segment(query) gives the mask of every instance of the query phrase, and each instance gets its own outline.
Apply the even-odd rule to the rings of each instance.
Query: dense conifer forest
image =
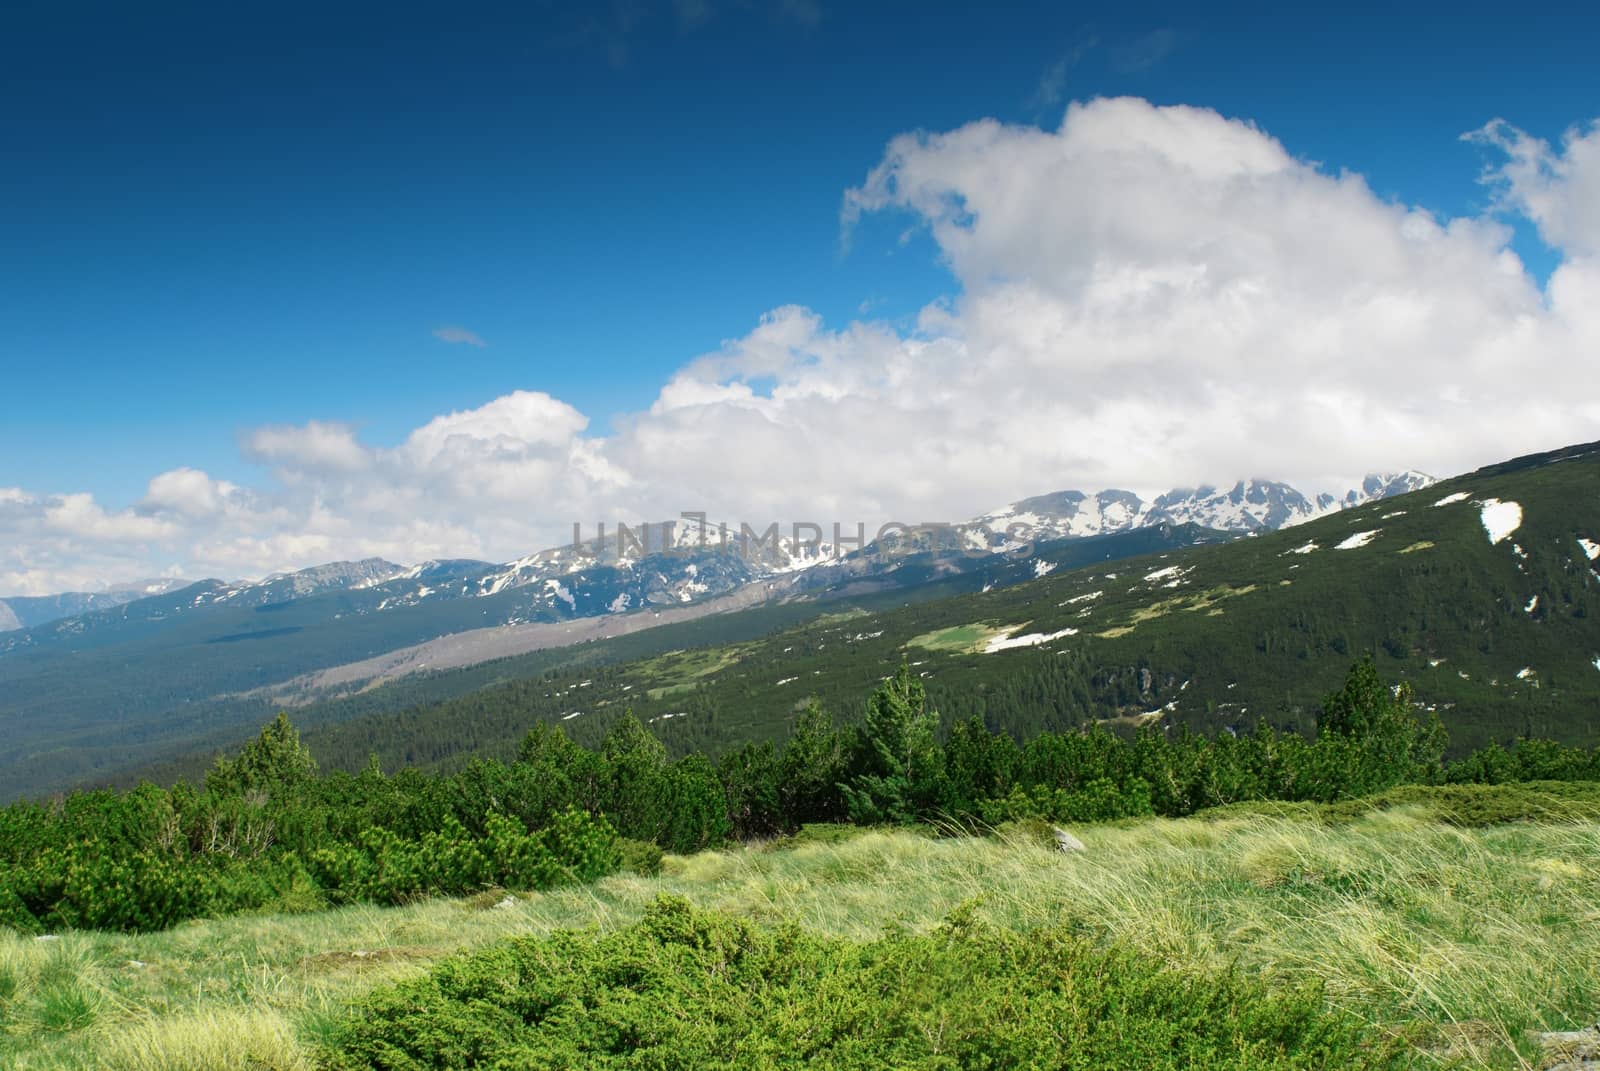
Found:
[[[775,837],[814,823],[926,823],[977,830],[1017,821],[1077,823],[1155,815],[1172,817],[1251,800],[1327,802],[1369,795],[1404,784],[1493,783],[1526,780],[1600,780],[1600,752],[1529,738],[1508,751],[1494,744],[1447,763],[1448,736],[1437,716],[1417,719],[1407,684],[1387,685],[1367,656],[1353,666],[1342,688],[1325,697],[1313,738],[1260,725],[1250,734],[1168,734],[1149,726],[1125,736],[1104,729],[1035,732],[1023,741],[992,731],[976,716],[956,721],[945,737],[923,683],[905,663],[869,696],[861,725],[840,728],[815,703],[802,712],[783,747],[753,741],[713,759],[695,750],[676,758],[634,715],[624,714],[592,750],[547,724],[527,732],[511,762],[479,758],[446,775],[406,768],[387,775],[375,760],[358,772],[323,772],[283,714],[237,755],[219,759],[202,784],[81,792],[0,810],[0,923],[28,932],[68,927],[154,931],[188,918],[247,911],[315,909],[347,902],[398,903],[423,896],[587,881],[626,866],[648,870],[663,852],[689,853],[730,841]]]

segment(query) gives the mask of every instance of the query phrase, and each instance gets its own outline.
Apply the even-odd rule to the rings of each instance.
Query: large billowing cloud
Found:
[[[1569,130],[1558,153],[1544,141],[1529,136],[1499,119],[1464,137],[1504,153],[1504,161],[1488,170],[1486,178],[1500,190],[1505,206],[1533,221],[1548,244],[1589,258],[1600,254],[1600,120],[1590,124],[1587,131],[1578,126]]]
[[[1014,497],[1065,487],[1157,489],[1259,474],[1331,490],[1369,470],[1414,467],[1445,475],[1509,455],[1598,437],[1600,410],[1600,126],[1576,127],[1555,147],[1497,120],[1466,136],[1484,150],[1495,215],[1450,220],[1376,197],[1360,176],[1306,163],[1256,126],[1200,109],[1120,99],[1073,105],[1055,131],[983,121],[943,133],[900,136],[844,203],[845,227],[870,213],[902,213],[930,233],[956,282],[954,297],[926,307],[912,331],[872,321],[829,326],[801,306],[770,310],[747,335],[681,367],[648,410],[623,418],[611,435],[592,434],[584,413],[533,389],[432,419],[396,447],[376,448],[338,424],[259,428],[243,447],[268,473],[257,487],[240,488],[187,468],[154,476],[142,501],[110,511],[85,496],[0,489],[0,591],[52,590],[175,567],[189,575],[245,576],[345,556],[508,558],[568,537],[573,521],[660,519],[689,509],[753,523],[960,519]],[[1529,219],[1562,259],[1542,289],[1510,249],[1509,215]]]

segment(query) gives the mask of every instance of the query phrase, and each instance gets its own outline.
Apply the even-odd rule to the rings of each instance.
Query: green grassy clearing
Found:
[[[418,977],[444,956],[515,936],[594,926],[610,932],[633,923],[664,893],[771,928],[792,923],[815,935],[869,941],[889,928],[924,934],[966,903],[976,919],[1009,930],[1057,929],[1126,948],[1152,962],[1187,969],[1240,968],[1285,982],[1320,980],[1331,1004],[1409,1042],[1423,1066],[1452,1061],[1471,1067],[1515,1067],[1532,1058],[1524,1032],[1580,1026],[1600,1010],[1600,978],[1591,956],[1600,943],[1600,821],[1583,791],[1543,822],[1510,821],[1525,808],[1494,805],[1519,787],[1437,799],[1427,790],[1406,790],[1379,806],[1255,807],[1194,818],[1076,828],[1088,851],[1064,856],[1021,829],[993,838],[934,838],[897,830],[666,858],[660,876],[617,875],[593,885],[530,895],[502,908],[499,894],[392,908],[354,907],[308,915],[249,917],[193,922],[156,935],[68,933],[48,942],[0,934],[0,1064],[21,1071],[49,1068],[307,1068],[343,1010],[382,983]]]
[[[698,681],[737,663],[744,645],[735,644],[719,648],[673,651],[642,663],[638,666],[646,679],[656,683],[645,691],[651,700],[694,690]]]
[[[990,639],[1016,630],[992,625],[975,623],[935,631],[917,636],[908,641],[907,646],[938,652],[975,653],[981,652]]]

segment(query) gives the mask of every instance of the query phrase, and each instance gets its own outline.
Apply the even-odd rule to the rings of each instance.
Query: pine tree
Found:
[[[1359,739],[1368,737],[1390,721],[1396,698],[1381,680],[1370,652],[1353,665],[1342,688],[1326,697],[1322,705],[1322,714],[1318,721],[1318,735],[1336,734]]]
[[[623,835],[640,840],[659,840],[667,826],[667,754],[665,746],[629,710],[606,734],[601,748],[608,776],[609,799],[605,812]]]
[[[206,777],[206,788],[218,796],[235,796],[254,793],[285,797],[316,776],[317,764],[283,711],[262,730],[258,738],[245,746],[234,759],[220,758]]]
[[[811,822],[836,821],[844,817],[838,785],[845,771],[845,743],[829,716],[814,699],[800,716],[779,760],[778,779],[781,811],[785,822],[792,827]]]
[[[1381,680],[1370,652],[1352,666],[1342,689],[1326,697],[1318,723],[1318,748],[1327,754],[1321,757],[1326,772],[1321,792],[1328,798],[1366,794],[1412,780],[1438,780],[1446,738],[1436,716],[1424,725],[1412,714],[1413,691],[1407,682],[1391,688]]]
[[[841,785],[851,819],[859,823],[912,821],[931,812],[937,803],[942,770],[941,752],[934,737],[939,717],[927,705],[924,687],[903,659],[899,668],[870,698],[858,756],[858,772],[847,785]]]

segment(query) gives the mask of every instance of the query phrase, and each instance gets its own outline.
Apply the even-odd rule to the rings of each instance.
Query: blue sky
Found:
[[[0,132],[0,594],[94,585],[155,572],[239,576],[345,556],[515,556],[571,522],[705,507],[760,519],[765,509],[960,517],[1039,491],[1273,476],[1333,490],[1372,467],[1457,470],[1563,437],[1600,437],[1590,371],[1600,254],[1600,15],[1573,8],[1119,5],[550,0],[461,11],[406,5],[7,5],[0,17]],[[1535,367],[1568,384],[1558,403],[1530,389],[1508,402],[1502,384]],[[840,212],[850,196],[864,209],[846,234]]]
[[[798,301],[840,324],[859,313],[903,317],[953,286],[926,239],[899,244],[904,219],[870,220],[841,251],[839,202],[899,131],[947,128],[982,116],[1054,125],[1067,99],[1125,93],[1252,118],[1298,155],[1366,173],[1377,192],[1453,216],[1482,207],[1479,152],[1456,137],[1499,115],[1544,138],[1597,108],[1595,15],[1398,11],[1318,13],[1277,5],[1200,12],[1194,5],[759,5],[710,2],[704,5],[517,4],[466,13],[400,5],[7,6],[0,44],[9,89],[0,99],[11,164],[0,172],[4,420],[0,422],[0,485],[91,492],[114,503],[137,498],[151,474],[182,464],[240,480],[252,471],[235,446],[242,427],[320,419],[353,423],[375,442],[392,441],[438,412],[470,407],[517,388],[543,389],[577,406],[602,430],[611,414],[645,407],[672,368],[748,330],[766,309]],[[446,345],[431,334],[440,325],[465,326],[489,345]],[[1530,232],[1517,247],[1536,268],[1549,260]]]

